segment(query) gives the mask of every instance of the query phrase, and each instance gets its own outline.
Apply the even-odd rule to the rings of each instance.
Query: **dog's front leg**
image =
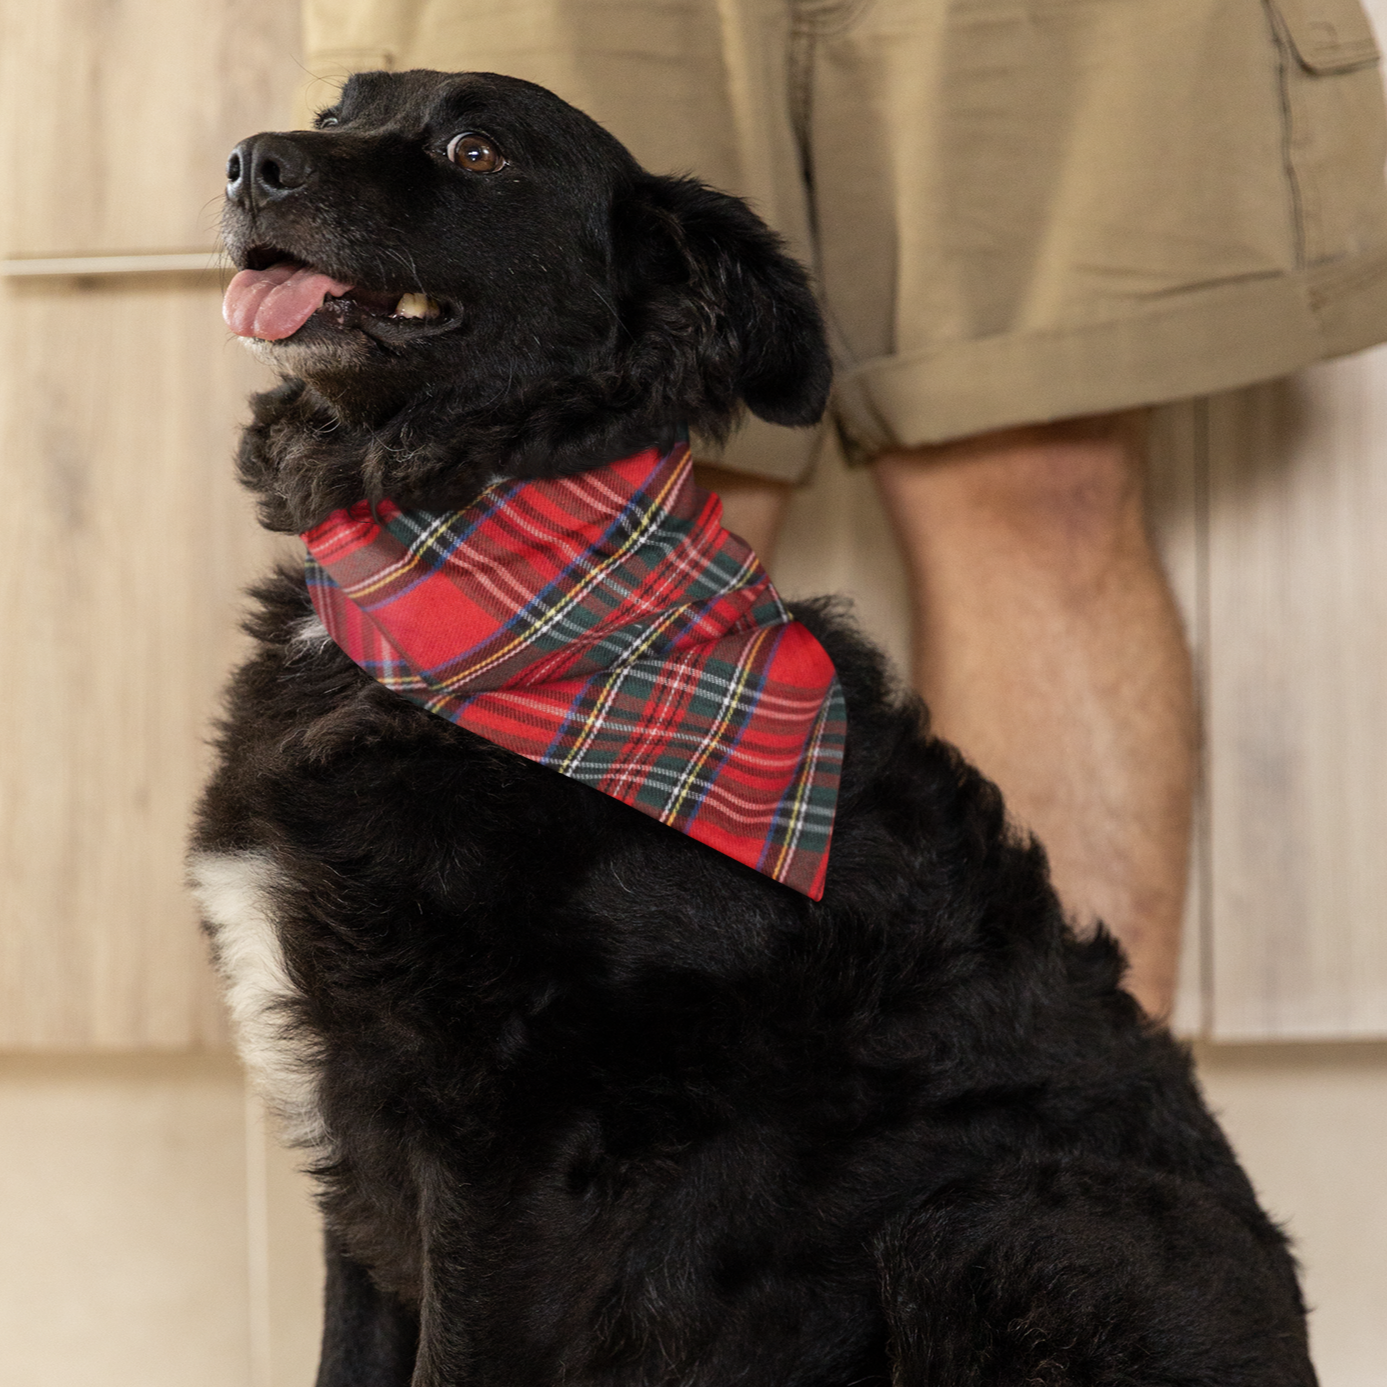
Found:
[[[1075,1155],[1006,1166],[947,1188],[900,1215],[877,1240],[884,1309],[891,1341],[893,1387],[960,1387],[980,1383],[1064,1383],[1068,1387],[1127,1387],[1136,1382],[1221,1387],[1240,1382],[1265,1387],[1315,1387],[1293,1265],[1279,1236],[1231,1180],[1223,1191],[1207,1189],[1176,1175]]]
[[[475,1255],[451,1193],[454,1185],[445,1172],[425,1159],[415,1163],[416,1186],[419,1192],[419,1216],[421,1297],[418,1326],[418,1347],[411,1387],[454,1387],[476,1380],[475,1346],[469,1328],[475,1309],[469,1302],[463,1269],[476,1263]]]
[[[408,1387],[414,1377],[419,1320],[412,1310],[377,1287],[365,1268],[344,1253],[335,1235],[329,1232],[326,1239],[326,1280],[323,1342],[316,1387]]]

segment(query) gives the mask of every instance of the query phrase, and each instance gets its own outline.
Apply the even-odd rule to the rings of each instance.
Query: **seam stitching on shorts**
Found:
[[[791,129],[797,153],[809,228],[814,277],[820,290],[822,286],[822,264],[816,182],[813,155],[813,122],[815,91],[815,65],[819,41],[842,33],[863,16],[876,0],[844,0],[816,13],[809,13],[793,0],[789,0],[791,21],[788,44],[788,104]],[[848,337],[820,291],[819,296],[835,359],[835,371],[847,370],[860,363],[850,348]]]
[[[791,8],[792,30],[809,32],[819,37],[832,37],[843,33],[859,21],[876,0],[842,0],[812,9],[806,8],[795,0],[790,0]]]
[[[811,135],[813,96],[812,74],[815,38],[813,31],[792,26],[789,37],[788,66],[788,99],[791,130],[797,153],[801,179],[805,192],[810,234],[816,261],[819,235],[814,173],[811,151]]]
[[[1281,153],[1290,195],[1295,262],[1298,270],[1305,268],[1307,237],[1304,196],[1294,159],[1295,113],[1291,87],[1290,64],[1299,65],[1284,20],[1274,5],[1264,0],[1263,9],[1273,37],[1277,53],[1277,82],[1282,121]]]
[[[812,154],[813,68],[817,34],[792,30],[790,37],[788,92],[792,133],[796,145],[808,224],[813,278],[829,338],[835,372],[848,369],[857,362],[848,346],[849,339],[822,292],[822,261],[816,185]]]

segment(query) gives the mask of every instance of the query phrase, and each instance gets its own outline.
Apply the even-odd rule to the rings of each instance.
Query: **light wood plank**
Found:
[[[249,1387],[242,1077],[234,1063],[221,1056],[0,1057],[0,1227],[0,1383],[14,1387]]]
[[[177,253],[139,253],[66,257],[20,258],[0,261],[0,277],[16,278],[134,274],[150,274],[199,272],[224,268],[228,275],[233,272],[223,251],[198,251]]]
[[[0,546],[0,603],[11,667],[0,737],[0,878],[7,884],[0,947],[0,1047],[175,1047],[222,1041],[220,1014],[182,880],[181,857],[190,806],[205,771],[204,742],[220,685],[236,648],[241,586],[266,562],[266,544],[231,476],[235,428],[247,389],[267,381],[219,322],[217,283],[100,280],[12,283],[5,291],[4,541]]]
[[[1314,368],[1295,379],[1222,396],[1211,407],[1209,727],[1212,881],[1214,1036],[1222,1038],[1359,1037],[1387,1035],[1387,466],[1387,348]]]
[[[0,739],[0,871],[5,885],[0,930],[0,1046],[31,1048],[178,1046],[224,1043],[222,1018],[180,878],[188,808],[203,772],[206,727],[233,648],[237,591],[263,562],[264,546],[230,477],[234,427],[247,389],[266,380],[229,341],[218,315],[219,273],[5,282],[0,333],[0,459],[8,501],[0,569],[5,645],[13,660]],[[285,123],[299,75],[298,8],[268,0],[130,0],[114,7],[103,0],[0,1],[0,254],[54,260],[75,255],[181,251],[214,243],[226,152],[244,135]]]
[[[5,0],[0,7],[0,165],[6,196],[0,200],[0,253],[52,256],[110,251],[185,250],[215,244],[226,157],[238,140],[261,129],[286,124],[298,79],[299,28],[297,6],[265,0],[125,0],[119,5],[100,0]]]

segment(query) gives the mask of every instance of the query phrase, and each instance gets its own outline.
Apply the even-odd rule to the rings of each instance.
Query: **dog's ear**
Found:
[[[760,417],[775,424],[804,426],[818,421],[826,405],[833,372],[821,315],[803,268],[786,253],[781,239],[740,200],[689,179],[643,175],[614,207],[615,270],[622,288],[622,318],[629,340],[650,368],[670,373],[659,383],[659,394],[682,407],[688,422],[710,432],[725,432],[741,401]]]

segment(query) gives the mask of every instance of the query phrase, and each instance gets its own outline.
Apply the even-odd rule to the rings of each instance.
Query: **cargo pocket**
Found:
[[[1299,62],[1307,71],[1318,74],[1345,72],[1377,63],[1380,57],[1378,45],[1368,19],[1358,0],[1268,0],[1286,40]]]

